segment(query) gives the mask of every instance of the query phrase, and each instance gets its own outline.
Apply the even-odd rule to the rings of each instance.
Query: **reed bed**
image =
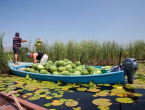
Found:
[[[6,53],[3,47],[3,37],[5,33],[2,34],[0,34],[0,74],[4,73],[8,73],[9,72],[8,61],[8,56],[9,58],[7,51]]]
[[[82,64],[89,65],[117,65],[117,63],[119,60],[119,54],[121,51],[122,55],[122,61],[126,58],[134,58],[138,60],[138,61],[142,61],[145,60],[145,41],[143,40],[138,40],[124,44],[119,44],[114,41],[109,40],[101,43],[96,40],[83,40],[79,42],[78,42],[74,40],[70,40],[66,43],[65,43],[61,41],[56,41],[52,43],[50,43],[47,41],[43,41],[41,51],[47,54],[49,58],[49,60],[55,61],[63,59],[68,59],[74,62],[79,61],[81,61]],[[26,56],[28,52],[35,52],[35,44],[30,41],[29,41],[27,45],[28,46],[22,46],[20,50],[19,61],[28,62],[32,62],[32,59],[27,58]],[[9,58],[7,54],[9,53],[12,60],[14,60],[14,56],[13,51],[9,52],[5,52],[3,49],[3,38],[4,34],[0,35],[0,46],[1,44],[0,51],[0,59],[1,57],[0,64],[1,69],[2,67],[3,63],[8,70],[7,63],[9,60]]]

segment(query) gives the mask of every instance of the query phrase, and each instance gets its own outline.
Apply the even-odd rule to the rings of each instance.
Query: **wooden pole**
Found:
[[[23,110],[23,109],[19,102],[15,96],[14,94],[18,92],[16,91],[10,91],[7,95],[7,96],[12,95],[13,98],[15,102],[19,109],[19,110]]]

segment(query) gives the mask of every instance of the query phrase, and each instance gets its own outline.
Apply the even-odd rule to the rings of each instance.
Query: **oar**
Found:
[[[19,102],[15,96],[14,94],[18,92],[16,91],[10,91],[7,95],[7,96],[12,95],[13,98],[15,102],[19,109],[19,110],[23,110],[23,109]]]

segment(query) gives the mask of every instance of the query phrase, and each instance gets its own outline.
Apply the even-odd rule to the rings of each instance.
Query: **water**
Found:
[[[96,88],[101,90],[99,91],[104,91],[104,90],[108,91],[109,94],[106,96],[100,96],[94,97],[92,96],[96,94],[92,92],[86,92],[88,91],[83,92],[77,91],[77,87],[73,87],[68,90],[74,90],[74,92],[70,92],[66,91],[63,92],[63,97],[59,98],[52,97],[54,98],[50,99],[46,99],[45,97],[41,97],[40,99],[33,101],[31,101],[27,99],[24,100],[26,100],[33,103],[45,108],[49,109],[64,110],[73,110],[73,108],[81,107],[81,110],[99,110],[98,106],[93,104],[92,101],[95,99],[103,98],[110,99],[112,104],[113,105],[108,106],[110,110],[145,110],[145,89],[131,89],[123,88],[127,91],[133,94],[134,93],[139,93],[143,95],[142,97],[135,96],[129,95],[126,97],[132,98],[134,102],[130,104],[122,103],[121,103],[117,101],[116,102],[116,98],[118,98],[118,96],[110,96],[111,92],[110,91],[114,88],[111,86],[103,86],[105,85],[99,86],[100,85],[96,86],[101,88]],[[52,105],[49,107],[44,107],[44,104],[48,103],[52,103],[54,100],[58,100],[62,98],[65,99],[72,99],[78,102],[78,105],[73,107],[69,107],[64,104],[59,106],[52,106]],[[21,92],[19,92],[21,95],[32,92],[33,93],[32,91],[24,90]],[[50,94],[54,93],[56,93],[60,92],[55,90],[51,90],[47,88],[45,89],[48,90],[52,93],[47,95],[53,96]],[[9,81],[6,80],[4,81],[8,83]],[[14,80],[16,78],[10,77]],[[29,85],[31,85],[31,83],[26,83]],[[62,85],[62,87],[65,86],[67,85]],[[80,87],[84,87],[84,86],[81,85]],[[19,78],[15,80],[17,80],[21,77],[17,77]],[[44,91],[43,93],[40,94],[44,94]],[[86,87],[84,88],[86,88],[89,89]],[[20,89],[15,89],[18,90]],[[8,79],[10,80],[10,78]]]
[[[77,106],[73,107],[68,107],[64,104],[60,106],[55,106],[45,107],[45,108],[49,109],[64,110],[72,110],[72,108],[82,107],[81,108],[81,110],[100,110],[97,108],[99,107],[95,105],[91,102],[95,99],[104,98],[110,99],[112,104],[113,105],[109,106],[110,110],[145,110],[145,90],[143,89],[129,89],[127,90],[133,93],[140,93],[144,96],[140,97],[136,97],[138,96],[132,98],[131,96],[131,98],[135,101],[131,104],[126,104],[117,102],[115,99],[119,97],[117,96],[110,96],[100,97],[102,96],[93,97],[92,95],[96,94],[94,93],[88,92],[84,92],[74,91],[73,93],[65,92],[64,93],[63,98],[68,99],[72,99],[77,101],[80,103]],[[44,107],[45,102],[46,103],[50,102],[50,104],[53,100],[57,100],[61,98],[54,98],[48,101],[46,98],[40,98],[39,100],[35,101],[29,101],[31,102],[43,107]],[[105,87],[103,86],[102,85],[101,90],[110,90],[113,88],[111,87]]]

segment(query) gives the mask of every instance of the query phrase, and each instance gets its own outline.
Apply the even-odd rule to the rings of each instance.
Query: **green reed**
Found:
[[[119,60],[119,54],[121,51],[122,55],[122,61],[126,58],[131,58],[131,57],[141,61],[141,60],[145,60],[145,41],[143,40],[138,40],[124,44],[119,44],[114,41],[108,40],[109,41],[100,42],[99,43],[97,39],[89,40],[83,40],[79,42],[76,41],[72,39],[71,40],[67,40],[69,41],[65,43],[61,41],[56,41],[51,43],[47,41],[43,41],[41,51],[48,55],[49,59],[47,60],[51,60],[54,62],[58,60],[67,59],[68,59],[74,62],[79,61],[81,61],[82,64],[89,65],[106,65],[111,64],[116,65]],[[29,41],[28,41],[26,45],[21,47],[20,50],[20,54],[18,60],[22,62],[31,62],[34,60],[26,57],[28,52],[34,53],[32,52],[36,52],[35,47],[35,42],[34,44],[31,40]],[[1,58],[0,63],[0,68],[3,62],[5,66],[8,62],[10,60],[8,56],[8,54],[9,54],[12,60],[14,60],[14,55],[13,51],[6,53],[8,52],[5,52],[2,45],[4,44],[2,42],[4,34],[0,35],[0,46],[1,44],[0,51]],[[7,66],[4,67],[8,68],[7,67]]]
[[[1,33],[3,34],[0,34],[0,74],[3,73],[1,74],[6,73],[9,71],[8,63],[9,55],[8,57],[8,52],[5,51],[3,45],[3,38],[5,33]]]

